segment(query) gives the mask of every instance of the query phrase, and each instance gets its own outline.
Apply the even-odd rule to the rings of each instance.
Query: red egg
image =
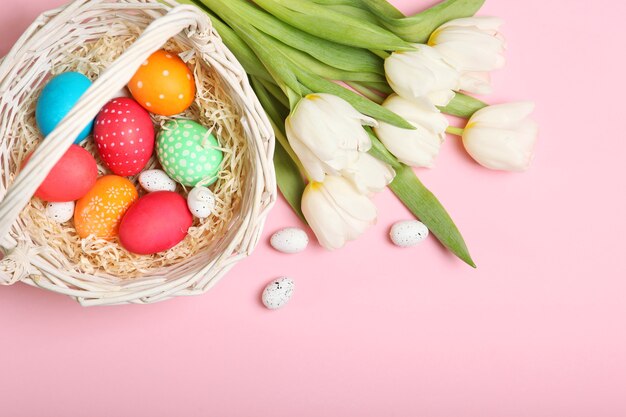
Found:
[[[152,154],[154,146],[154,128],[148,112],[133,99],[124,97],[119,97],[111,100],[101,109],[95,121],[94,130],[94,139],[101,159],[114,174],[121,176],[130,176],[138,174],[146,165]]]
[[[55,165],[35,193],[35,196],[45,201],[52,202],[66,202],[78,200],[82,197],[92,188],[96,181],[98,174],[97,164],[93,156],[83,148],[77,145],[71,145],[70,147],[62,157]],[[24,160],[23,165],[26,165],[32,154],[31,152]]]
[[[147,194],[135,202],[128,210],[122,219],[119,229],[119,237],[121,245],[132,253],[143,255],[152,254],[170,249],[183,240],[192,224],[193,218],[188,208],[186,200],[177,193],[168,191],[160,191]]]

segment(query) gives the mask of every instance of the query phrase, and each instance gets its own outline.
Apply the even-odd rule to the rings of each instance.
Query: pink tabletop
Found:
[[[626,2],[614,0],[593,3],[577,0],[488,0],[481,14],[504,17],[508,49],[506,70],[494,74],[495,92],[489,102],[531,99],[538,103],[535,117],[542,127],[535,163],[527,174],[496,173],[483,169],[465,155],[458,140],[450,136],[434,171],[419,170],[420,177],[438,195],[460,227],[480,268],[473,270],[446,253],[432,238],[416,249],[397,249],[386,238],[391,223],[411,216],[388,191],[375,198],[380,210],[379,224],[357,242],[331,254],[313,243],[305,253],[285,256],[270,249],[267,238],[278,228],[300,224],[281,200],[271,214],[259,249],[205,296],[179,299],[153,305],[83,308],[69,298],[21,285],[0,289],[1,344],[0,367],[0,417],[9,416],[301,416],[446,416],[455,417],[626,416],[626,271],[624,256],[626,228],[625,159],[623,76]],[[0,16],[0,56],[4,54],[38,13],[63,3],[59,0],[3,0]],[[260,303],[260,291],[269,280],[282,275],[294,277],[297,287],[293,300],[281,311],[267,311]],[[395,0],[406,12],[414,12],[434,1]]]

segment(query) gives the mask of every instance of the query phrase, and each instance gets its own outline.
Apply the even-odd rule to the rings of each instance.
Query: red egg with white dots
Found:
[[[153,152],[155,135],[153,123],[148,112],[133,99],[124,97],[119,97],[111,100],[103,107],[96,118],[94,126],[94,138],[100,158],[113,173],[120,176],[132,176],[141,172],[149,160]]]

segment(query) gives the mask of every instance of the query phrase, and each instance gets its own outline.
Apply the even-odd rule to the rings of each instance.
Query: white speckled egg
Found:
[[[262,294],[262,303],[269,309],[278,309],[284,306],[291,298],[294,292],[295,284],[293,280],[287,277],[283,277],[273,281],[266,286]]]
[[[164,171],[157,169],[142,171],[139,176],[139,182],[142,187],[149,192],[162,191],[176,191],[176,185],[175,181],[170,178]]]
[[[73,217],[75,208],[75,201],[70,201],[68,202],[49,202],[46,207],[46,215],[53,220],[58,223],[64,223],[68,221]]]
[[[428,228],[422,223],[416,220],[410,220],[406,221],[401,221],[394,224],[390,231],[390,238],[395,245],[401,247],[411,247],[416,245],[426,239],[429,233]]]
[[[273,234],[270,240],[271,246],[278,251],[290,254],[301,252],[306,249],[309,242],[308,236],[304,230],[294,227],[289,227],[280,230]]]
[[[216,202],[213,192],[206,187],[202,186],[195,186],[189,193],[187,199],[189,209],[194,216],[202,219],[210,216],[215,208]]]

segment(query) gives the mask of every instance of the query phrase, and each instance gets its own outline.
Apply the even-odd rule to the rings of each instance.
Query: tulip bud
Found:
[[[341,171],[357,161],[360,153],[368,151],[371,146],[370,138],[361,125],[376,126],[377,121],[360,113],[344,100],[336,96],[328,94],[310,94],[300,100],[293,112],[286,120],[286,132],[290,144],[300,160],[310,179],[314,181],[323,181],[325,174],[339,175]]]
[[[356,239],[375,223],[377,218],[377,210],[370,198],[360,193],[346,178],[334,176],[326,176],[323,182],[310,182],[305,189],[302,199],[302,212],[321,245],[329,250],[338,249],[344,246],[347,241]]]
[[[437,51],[429,46],[416,44],[414,51],[393,52],[385,61],[385,72],[389,84],[396,93],[407,100],[418,100],[422,98],[427,98],[434,104],[438,106],[446,106],[454,96],[454,90],[459,88],[459,73],[441,57]]]
[[[527,169],[531,160],[538,132],[538,125],[528,117],[534,109],[534,104],[529,102],[523,102],[489,106],[477,111],[471,118],[463,132],[463,143],[468,153],[478,162],[485,167],[497,170],[514,171],[523,171]]]
[[[504,67],[505,59],[503,55],[505,44],[503,36],[499,33],[499,28],[503,23],[501,19],[490,17],[470,17],[452,20],[446,23],[433,32],[428,42],[430,46],[434,47],[446,61],[460,72],[460,89],[467,92],[481,94],[491,93],[491,89],[489,72]]]
[[[405,99],[397,95],[393,94],[386,99],[383,106],[401,116],[414,126],[416,130],[403,129],[384,123],[380,123],[375,132],[386,148],[402,162],[408,165],[416,167],[432,167],[445,137],[445,132],[449,122],[446,117],[442,115],[436,107],[426,99],[411,101]]]

